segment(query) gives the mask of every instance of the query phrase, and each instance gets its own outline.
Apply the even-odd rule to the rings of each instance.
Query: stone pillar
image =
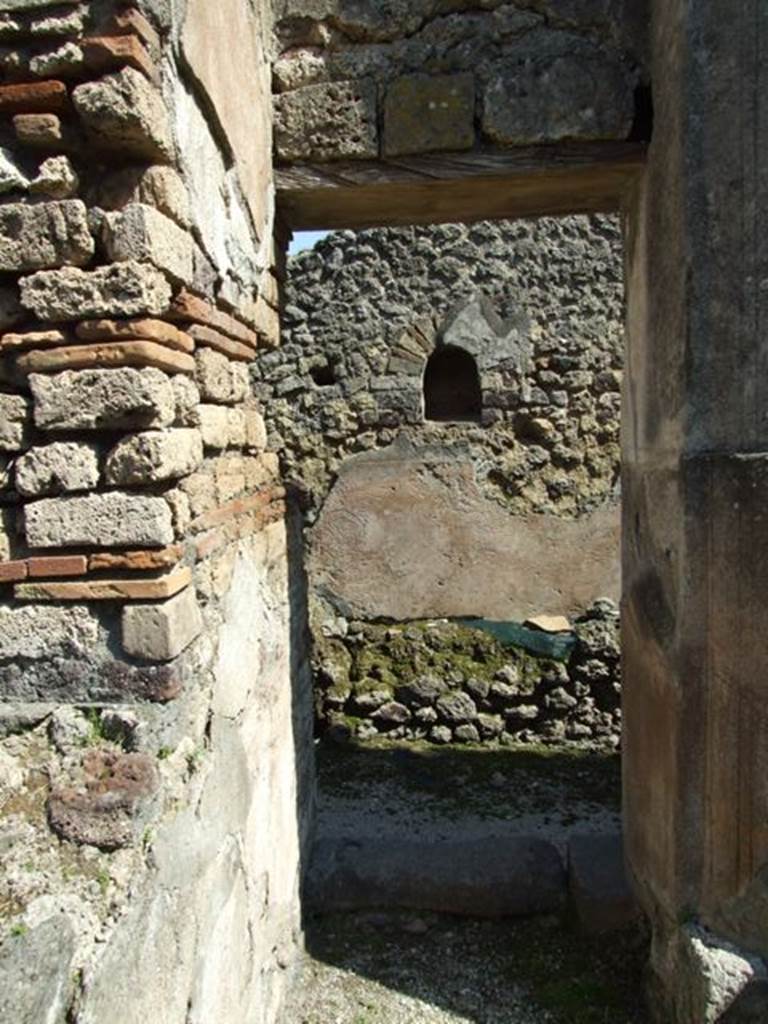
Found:
[[[768,177],[765,166],[768,137],[768,9],[763,0],[655,1],[651,41],[655,123],[647,170],[632,199],[627,224],[629,339],[623,447],[624,497],[625,814],[628,863],[654,929],[652,961],[658,1019],[668,1024],[767,1019],[756,1006],[766,998],[763,959],[768,956],[768,709],[764,695],[768,626],[768,332]]]

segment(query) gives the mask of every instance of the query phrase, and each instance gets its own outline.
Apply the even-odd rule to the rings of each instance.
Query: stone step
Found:
[[[624,870],[622,839],[619,834],[574,836],[569,841],[565,862],[555,844],[536,837],[485,836],[481,839],[448,840],[432,842],[426,840],[325,838],[315,841],[304,888],[305,905],[314,912],[354,911],[373,909],[409,909],[484,918],[496,918],[566,912],[579,929],[592,934],[627,928],[638,923],[638,910]]]

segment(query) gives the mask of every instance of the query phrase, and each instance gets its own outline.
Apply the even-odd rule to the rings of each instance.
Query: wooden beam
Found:
[[[276,168],[278,210],[292,230],[358,228],[453,222],[612,211],[620,208],[625,193],[645,165],[646,145],[642,143],[604,142],[587,144],[568,144],[479,152],[417,156],[375,161],[353,161],[293,165]]]

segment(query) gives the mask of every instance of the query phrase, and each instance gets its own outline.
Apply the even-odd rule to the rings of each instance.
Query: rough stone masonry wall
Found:
[[[144,1021],[274,1020],[299,927],[297,900],[307,771],[306,706],[301,703],[303,616],[300,538],[287,522],[276,456],[268,453],[262,411],[250,394],[248,367],[278,343],[278,279],[269,191],[269,24],[264,7],[233,0],[175,5],[94,0],[0,0],[0,798],[3,862],[0,884],[0,1019],[22,1021]],[[248,67],[251,102],[240,108],[232,79]]]
[[[402,435],[416,445],[465,449],[477,466],[481,491],[513,514],[546,513],[568,518],[580,517],[614,497],[618,481],[620,405],[623,357],[623,278],[620,231],[616,217],[601,216],[335,233],[289,260],[282,346],[250,367],[256,393],[264,404],[270,447],[279,451],[287,481],[303,495],[307,521],[313,524],[342,466],[353,455],[386,448]],[[483,394],[482,422],[475,424],[424,421],[423,376],[427,358],[440,344],[454,344],[476,355]]]
[[[337,233],[289,261],[282,347],[251,368],[256,392],[264,403],[271,447],[279,451],[286,479],[302,500],[308,543],[315,645],[316,711],[319,727],[364,738],[377,735],[445,741],[561,741],[617,743],[620,730],[617,614],[606,602],[588,611],[606,579],[616,597],[620,397],[623,354],[623,295],[620,233],[613,217],[573,218]],[[521,653],[459,625],[411,620],[472,614],[498,620],[516,617],[508,586],[514,577],[529,603],[519,617],[555,610],[543,602],[571,593],[573,618],[582,618],[571,655],[558,664]],[[477,357],[483,407],[479,423],[425,421],[424,376],[428,356],[452,343]],[[437,560],[437,587],[427,583]],[[589,576],[580,594],[575,575]]]
[[[423,0],[366,0],[352,5],[336,0],[276,0],[276,30],[281,51],[274,67],[276,156],[283,162],[388,158],[442,151],[458,152],[572,140],[623,140],[631,136],[640,109],[635,91],[643,82],[644,5],[633,0]]]

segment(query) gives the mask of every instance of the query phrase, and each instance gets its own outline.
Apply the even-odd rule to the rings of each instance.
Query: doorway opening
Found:
[[[272,433],[283,438],[283,469],[301,500],[306,530],[312,623],[319,790],[318,833],[324,843],[357,844],[372,871],[383,848],[412,851],[409,865],[425,864],[440,844],[480,843],[486,863],[498,861],[498,849],[533,834],[560,858],[579,833],[620,831],[620,664],[618,607],[618,439],[623,348],[622,239],[613,217],[569,218],[332,233],[288,265],[288,309],[283,347],[261,395]],[[335,379],[319,390],[313,367],[333,365]],[[342,888],[332,878],[319,886],[326,895]],[[410,867],[400,865],[389,877],[409,878]],[[545,853],[533,889],[547,876]],[[381,906],[400,897],[378,893]],[[372,886],[360,898],[377,898]]]

